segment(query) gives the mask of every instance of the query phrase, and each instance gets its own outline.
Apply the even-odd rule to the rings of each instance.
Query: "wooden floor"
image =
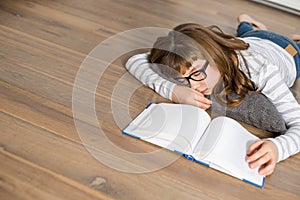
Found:
[[[89,104],[82,95],[82,99],[72,99],[73,86],[77,72],[87,55],[101,42],[118,33],[142,27],[157,27],[170,28],[184,22],[195,22],[207,25],[216,24],[225,31],[235,34],[236,18],[240,13],[249,13],[265,23],[270,30],[285,34],[300,33],[300,17],[245,0],[194,0],[190,1],[172,0],[162,1],[98,0],[34,0],[30,1],[18,0],[1,0],[0,5],[0,119],[0,199],[6,200],[13,199],[145,199],[270,199],[300,199],[300,154],[278,164],[275,173],[266,179],[265,188],[261,189],[206,167],[181,158],[166,167],[147,173],[128,173],[131,169],[119,171],[115,164],[121,168],[132,162],[138,162],[120,154],[115,154],[114,149],[105,148],[101,144],[107,137],[116,148],[135,153],[145,153],[158,149],[141,141],[121,134],[122,126],[141,111],[150,102],[166,101],[151,90],[142,86],[130,76],[124,77],[127,73],[123,66],[124,62],[132,52],[120,56],[105,69],[101,68],[101,59],[94,59],[91,75],[104,71],[96,88],[95,103],[98,126],[102,128],[106,137],[99,140],[91,138],[91,147],[87,148],[87,144],[76,129],[72,109],[72,101]],[[87,111],[83,109],[78,113],[82,115],[81,122],[86,125],[85,134],[94,133],[95,126]],[[272,135],[245,125],[249,130],[260,137]],[[87,94],[94,94],[88,87],[80,89]],[[300,95],[300,81],[295,87]],[[110,157],[112,164],[102,163]],[[156,161],[140,162],[141,166]],[[112,46],[110,54],[117,49]],[[125,42],[135,43],[133,39]],[[134,88],[133,92],[125,88]],[[129,108],[129,115],[125,110]]]

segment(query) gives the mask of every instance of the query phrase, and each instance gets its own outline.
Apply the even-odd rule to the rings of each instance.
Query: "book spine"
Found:
[[[123,131],[122,129],[122,133],[130,136],[134,138],[141,139],[140,137],[126,132],[124,130],[127,128],[125,127]]]
[[[200,164],[205,166],[207,167],[211,166],[209,164],[199,160],[195,159],[192,155],[184,154],[182,153],[183,156],[189,160]]]
[[[194,157],[190,155],[186,154],[183,154],[185,158],[186,158],[191,161],[195,161]]]
[[[260,188],[264,188],[265,177],[264,177],[261,185],[254,183],[245,179],[241,179],[244,181],[255,186],[259,187]]]
[[[145,109],[148,109],[152,104],[152,102],[150,102],[146,107]]]
[[[196,162],[207,167],[211,167],[210,166],[209,164],[202,161],[196,160],[194,161]]]

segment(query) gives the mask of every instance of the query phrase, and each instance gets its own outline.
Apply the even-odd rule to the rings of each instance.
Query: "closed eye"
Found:
[[[202,72],[198,70],[199,71],[197,71],[192,74],[193,76],[197,76],[201,75]]]

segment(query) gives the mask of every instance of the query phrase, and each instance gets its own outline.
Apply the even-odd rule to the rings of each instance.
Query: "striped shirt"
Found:
[[[240,38],[250,45],[248,49],[237,53],[241,70],[247,72],[243,61],[240,55],[241,53],[246,61],[251,75],[250,79],[256,84],[258,88],[274,105],[283,118],[288,128],[286,133],[275,138],[267,138],[270,140],[276,145],[278,152],[278,162],[287,158],[299,152],[300,148],[300,106],[289,89],[294,84],[296,77],[296,67],[292,56],[279,46],[267,40],[253,37],[247,38]],[[150,67],[152,64],[148,63],[147,57],[148,53],[134,55],[127,62],[125,66],[129,72],[145,85],[153,89],[162,96],[171,100],[173,88],[174,88],[175,84],[163,78]]]

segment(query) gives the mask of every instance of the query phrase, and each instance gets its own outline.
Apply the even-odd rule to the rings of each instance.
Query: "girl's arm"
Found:
[[[172,95],[173,89],[176,84],[173,83],[161,77],[155,72],[151,69],[150,64],[147,59],[147,57],[149,53],[141,53],[143,54],[138,54],[133,56],[129,58],[125,65],[125,66],[130,73],[145,85],[156,91],[157,93],[166,98],[170,100],[172,100]]]
[[[293,95],[290,91],[286,83],[282,78],[280,73],[276,69],[276,67],[270,65],[263,68],[263,69],[259,78],[260,80],[259,88],[263,94],[267,96],[270,101],[274,104],[276,108],[283,118],[285,122],[288,129],[284,135],[281,135],[275,138],[269,138],[265,140],[261,140],[249,146],[249,150],[247,154],[249,156],[247,160],[251,169],[261,165],[259,172],[263,175],[270,175],[274,170],[277,162],[281,161],[299,152],[300,148],[300,106]]]
[[[286,124],[288,129],[285,134],[270,140],[276,144],[278,151],[278,161],[284,160],[290,156],[295,154],[299,152],[300,148],[300,106],[286,84],[282,79],[279,73],[273,74],[275,73],[270,73],[266,80],[263,84],[262,93],[266,95],[275,106],[278,111],[282,116]]]

